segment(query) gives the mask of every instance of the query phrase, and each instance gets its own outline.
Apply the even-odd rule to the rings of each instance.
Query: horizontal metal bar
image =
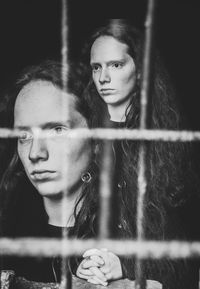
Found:
[[[173,259],[178,258],[194,257],[200,256],[200,242],[164,241],[145,241],[123,240],[110,240],[112,239],[98,240],[93,239],[87,240],[76,240],[78,239],[62,241],[64,240],[53,239],[27,238],[10,239],[6,238],[0,238],[0,254],[3,255],[32,256],[48,257],[57,256],[61,256],[82,255],[87,249],[94,248],[106,248],[116,254],[120,256],[124,255],[133,255],[139,258],[151,258],[158,259],[164,257],[168,257]]]
[[[105,139],[110,140],[115,139],[120,140],[124,139],[133,140],[158,141],[171,142],[182,141],[180,142],[195,141],[200,141],[200,131],[188,131],[184,130],[180,131],[170,130],[161,130],[139,129],[81,129],[71,129],[65,135],[61,136],[55,136],[61,138],[82,138]],[[6,129],[4,128],[0,128],[0,138],[14,138],[22,136],[22,133],[17,130]],[[49,133],[42,131],[40,133],[38,129],[37,135],[34,135],[34,137],[39,138],[52,138],[53,136]]]

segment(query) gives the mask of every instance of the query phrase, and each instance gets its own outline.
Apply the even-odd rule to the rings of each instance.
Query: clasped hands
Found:
[[[118,256],[109,251],[105,248],[101,248],[103,249],[90,249],[86,251],[83,255],[83,259],[82,261],[79,265],[77,269],[76,275],[81,278],[86,280],[91,283],[96,284],[100,284],[106,286],[108,285],[108,281],[113,280],[121,279],[122,277],[122,269],[120,260]]]

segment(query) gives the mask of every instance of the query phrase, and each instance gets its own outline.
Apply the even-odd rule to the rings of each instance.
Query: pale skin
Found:
[[[76,109],[76,96],[69,94],[68,95],[50,82],[37,80],[29,83],[22,88],[17,97],[14,109],[14,127],[19,129],[23,135],[18,140],[17,150],[27,176],[32,184],[43,198],[46,211],[49,217],[49,224],[62,227],[70,225],[73,225],[73,212],[76,201],[80,193],[82,184],[81,181],[81,175],[86,172],[91,159],[91,146],[89,140],[79,139],[80,140],[67,138],[68,130],[72,128],[84,128],[88,127],[86,120]],[[48,133],[53,138],[37,138],[37,132],[36,128]],[[63,218],[62,208],[63,204],[62,199],[64,191],[67,195],[67,202],[65,202],[65,215]]]
[[[132,96],[136,80],[136,71],[135,64],[132,57],[128,53],[128,49],[127,45],[120,42],[110,36],[101,36],[93,43],[90,56],[90,64],[92,68],[92,77],[97,90],[100,96],[107,105],[111,120],[116,121],[125,121],[125,112]],[[95,284],[101,284],[106,286],[110,280],[122,279],[122,270],[119,257],[105,249],[92,249],[87,251],[83,255],[84,259],[79,266],[77,270],[77,276]]]
[[[82,261],[77,270],[77,276],[84,279],[93,284],[106,286],[108,285],[108,281],[113,280],[117,280],[122,278],[122,270],[120,260],[116,255],[109,251],[105,248],[100,249],[91,249],[86,251],[83,255],[84,260]],[[146,280],[146,289],[162,289],[162,284],[155,280]]]
[[[80,181],[81,175],[87,170],[91,157],[91,147],[87,140],[66,139],[59,136],[67,136],[67,133],[70,128],[83,128],[88,127],[85,118],[77,111],[75,103],[76,98],[72,95],[67,95],[49,82],[45,81],[35,81],[28,84],[22,89],[17,97],[14,110],[14,127],[19,129],[22,133],[22,137],[18,139],[18,154],[24,167],[27,176],[32,184],[43,198],[46,211],[49,217],[49,224],[62,227],[67,226],[73,226],[74,222],[72,216],[75,203],[81,189],[81,185],[76,187],[72,195],[68,195],[65,219],[62,218],[62,198],[63,192],[70,192]],[[105,249],[92,249],[85,252],[83,256],[84,259],[79,266],[77,270],[77,276],[81,278],[85,279],[94,284],[101,284],[106,286],[109,280],[114,280],[122,278],[122,273],[121,264],[118,256]],[[47,131],[55,138],[47,138],[37,139],[35,128],[36,127],[43,131]],[[63,163],[70,163],[70,170],[66,180],[66,172],[63,167]],[[64,110],[68,112],[63,119],[63,104],[65,105]]]
[[[101,36],[95,40],[91,48],[90,59],[90,64],[92,68],[92,77],[97,90],[100,96],[104,101],[107,105],[111,120],[121,122],[125,121],[125,113],[133,94],[136,82],[136,69],[134,61],[132,57],[128,53],[128,47],[125,43],[120,42],[111,36]]]
[[[84,279],[93,284],[106,286],[108,285],[108,281],[113,280],[117,280],[122,278],[122,270],[120,260],[116,255],[109,251],[105,248],[100,249],[91,249],[86,251],[83,255],[84,260],[80,264],[77,270],[77,276]],[[162,289],[163,287],[161,283],[155,280],[146,280],[146,289]],[[133,282],[134,286],[136,286],[134,280]]]
[[[107,105],[111,120],[116,121],[125,121],[125,112],[132,96],[136,80],[136,68],[132,57],[128,53],[128,49],[127,45],[120,42],[110,36],[101,36],[93,43],[90,56],[90,64],[92,68],[92,77],[97,90],[100,96]],[[110,280],[122,279],[122,270],[119,257],[106,249],[92,249],[87,251],[83,255],[84,259],[79,266],[77,270],[77,275],[81,278],[85,279],[94,284],[101,284],[106,286]]]
[[[83,255],[83,260],[80,264],[77,270],[77,276],[81,278],[85,279],[89,282],[95,284],[101,284],[105,286],[109,285],[108,284],[108,281],[113,280],[117,280],[122,278],[122,272],[121,263],[119,257],[106,249],[107,248],[103,248],[101,249],[91,249],[86,251]]]
[[[90,63],[92,70],[92,75],[93,81],[100,96],[107,105],[111,121],[124,122],[126,119],[126,111],[129,105],[134,92],[137,78],[136,71],[136,67],[133,59],[128,52],[128,46],[111,36],[101,36],[95,40],[91,48],[90,57]],[[108,281],[121,279],[123,277],[121,263],[119,257],[106,249],[91,249],[86,251],[83,255],[83,260],[80,264],[77,270],[77,276],[84,279],[93,284],[100,284],[106,286],[108,285]],[[149,280],[147,288],[162,288],[161,284],[156,281]],[[159,287],[155,287],[155,283],[160,286]]]
[[[20,92],[17,97],[14,109],[14,127],[20,130],[22,135],[18,140],[17,148],[19,157],[24,167],[27,176],[32,184],[43,198],[45,209],[49,217],[49,224],[62,227],[74,225],[73,212],[76,201],[82,188],[80,180],[82,174],[86,172],[91,159],[91,147],[89,140],[83,139],[76,140],[67,138],[67,133],[70,128],[84,128],[88,127],[86,120],[76,109],[76,97],[65,93],[50,82],[37,80],[26,85]],[[121,265],[118,257],[112,253],[104,250],[88,250],[84,255],[85,261],[84,270],[94,272],[89,277],[89,282],[97,284],[107,284],[107,281],[102,281],[121,277]],[[48,133],[54,138],[37,138],[37,132],[36,128]],[[63,192],[67,192],[67,202],[65,202],[65,218],[63,218],[62,210]],[[65,164],[70,164],[70,170],[66,171]],[[85,280],[85,271],[81,271]],[[99,268],[99,262],[102,266],[101,271]],[[80,276],[78,270],[76,275]],[[90,257],[90,263],[87,262]],[[82,268],[82,262],[79,267]]]

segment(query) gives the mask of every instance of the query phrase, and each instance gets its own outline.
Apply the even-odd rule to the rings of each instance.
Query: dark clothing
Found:
[[[56,257],[54,258],[49,258],[17,257],[7,257],[2,260],[1,268],[5,270],[5,269],[14,270],[17,277],[23,277],[27,279],[27,280],[41,282],[59,282],[60,280],[61,272],[60,267],[61,269],[61,259]],[[62,233],[62,229],[61,227],[57,227],[50,225],[48,225],[48,232],[46,237],[53,238],[61,238]]]
[[[54,226],[47,225],[48,219],[44,212],[45,210],[41,201],[41,197],[36,194],[26,190],[23,183],[23,189],[12,195],[16,197],[16,202],[10,202],[12,208],[8,208],[6,216],[12,216],[6,224],[8,232],[3,236],[16,237],[53,237],[60,238],[62,229]],[[198,289],[198,272],[199,268],[195,262],[191,260],[175,260],[172,262],[166,259],[145,261],[144,274],[146,278],[158,281],[163,284],[163,289]],[[0,263],[1,269],[7,269],[14,270],[17,276],[25,277],[28,280],[42,282],[59,282],[61,274],[61,259],[56,257],[54,258],[25,258],[11,257],[5,259]],[[181,221],[175,209],[168,209],[166,216],[166,224],[164,230],[164,236],[160,236],[160,240],[184,240],[184,234],[182,234],[182,228]],[[123,192],[123,187],[127,185],[129,180],[126,180],[121,172],[121,166],[123,155],[122,141],[113,141],[114,154],[115,180],[115,184],[116,190]],[[135,257],[120,257],[123,273],[123,277],[133,280],[135,279]],[[80,238],[91,238],[97,235],[91,231],[89,224],[92,213],[87,214],[88,218],[81,226],[81,231],[74,235]],[[70,260],[71,271],[75,274],[78,265],[82,259],[73,257]],[[127,224],[118,223],[118,230],[116,236],[122,239],[128,237],[124,235],[125,230],[120,230]],[[110,127],[123,128],[125,124],[123,123],[110,122]],[[131,218],[132,222],[135,223],[135,219]],[[149,239],[154,237],[149,234]],[[91,209],[96,211],[96,207]],[[27,207],[26,204],[32,204]],[[116,212],[116,206],[112,206],[114,207]],[[95,229],[97,232],[97,225]]]
[[[163,289],[198,289],[198,267],[194,262],[187,260],[177,260],[171,263],[167,266],[166,260],[153,260],[151,261],[145,262],[145,275],[146,279],[156,280],[163,284]],[[25,258],[12,257],[4,259],[4,263],[1,263],[1,269],[9,269],[15,271],[16,276],[24,277],[28,280],[40,282],[60,282],[61,272],[61,259],[57,257],[53,258]],[[127,278],[131,280],[135,280],[135,259],[132,257],[120,257],[123,273],[123,278]],[[50,237],[60,238],[62,233],[62,228],[49,225],[48,228],[46,237]],[[176,231],[177,218],[176,220],[171,212],[171,215],[168,231],[169,241],[173,236],[173,230]],[[75,275],[78,264],[82,261],[79,259],[77,263],[77,258],[72,257],[70,263],[72,271]],[[169,267],[173,265],[173,268]]]
[[[161,259],[159,260],[149,260],[144,261],[144,275],[146,279],[156,280],[163,284],[163,289],[199,289],[199,262],[195,259],[181,259],[171,260]],[[158,239],[163,240],[171,241],[176,240],[180,240],[191,241],[192,234],[190,234],[190,230],[189,225],[186,229],[186,223],[188,226],[188,215],[185,220],[183,214],[181,216],[179,209],[171,207],[165,203],[166,220],[164,231],[164,235]],[[123,179],[122,170],[124,160],[123,157],[123,152],[122,141],[114,140],[113,145],[115,169],[115,186],[117,183],[118,187],[127,186],[126,182],[127,181]],[[130,279],[135,280],[135,270],[133,269],[135,266],[133,258],[121,258],[121,261],[123,272],[124,277]],[[108,121],[108,127],[115,128],[125,128],[126,126],[125,122],[120,122]],[[146,239],[154,239],[154,236],[150,235]],[[194,222],[190,222],[190,227],[194,224]]]
[[[154,280],[158,281],[163,284],[163,289],[198,289],[198,268],[194,262],[179,260],[174,261],[173,266],[173,271],[168,272],[169,268],[167,266],[165,271],[161,260],[152,261],[148,262],[148,265],[145,274],[146,279]],[[61,258],[57,257],[53,258],[21,258],[6,258],[6,262],[2,268],[3,270],[7,269],[14,270],[17,277],[23,277],[28,280],[40,282],[60,282],[61,272]],[[123,271],[123,278],[127,278],[131,280],[135,280],[135,273],[133,265],[133,258],[129,258],[121,257],[120,259]],[[61,237],[61,228],[52,226],[49,226],[50,231],[49,237]],[[77,267],[70,268],[73,272],[75,274]],[[70,264],[76,264],[72,258]],[[160,262],[160,271],[158,270],[159,266],[158,265]],[[149,272],[148,268],[152,268]],[[153,267],[156,270],[152,270]]]

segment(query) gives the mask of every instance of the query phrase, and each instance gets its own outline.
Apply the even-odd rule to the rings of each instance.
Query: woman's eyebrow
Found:
[[[24,126],[18,125],[20,126],[14,126],[14,129],[23,130],[30,130],[31,127],[29,126]]]
[[[90,66],[100,65],[100,62],[90,62]]]
[[[126,61],[125,57],[121,57],[119,58],[111,59],[107,61],[105,61],[106,65],[108,65],[112,64],[116,62],[125,62]],[[99,62],[91,62],[90,65],[93,66],[97,65],[101,65],[101,63]]]
[[[23,130],[30,130],[31,128],[35,128],[46,129],[58,126],[64,125],[70,127],[72,127],[72,121],[68,121],[70,120],[66,121],[53,121],[42,124],[29,126],[21,126],[21,125],[13,127],[16,129]]]

